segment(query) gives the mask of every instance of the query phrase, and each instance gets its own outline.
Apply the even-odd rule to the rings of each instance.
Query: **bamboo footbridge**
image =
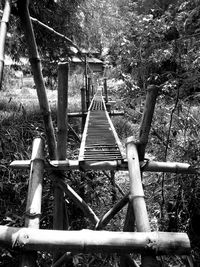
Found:
[[[83,130],[79,156],[77,160],[68,160],[67,149],[68,117],[76,115],[67,113],[68,101],[68,82],[69,62],[63,62],[58,65],[58,97],[57,138],[56,140],[41,69],[41,65],[33,29],[28,7],[28,1],[17,1],[19,15],[29,49],[29,56],[45,129],[48,155],[45,155],[44,139],[39,136],[34,139],[31,159],[15,161],[11,163],[11,168],[22,169],[30,169],[29,184],[24,227],[0,226],[0,247],[9,247],[20,252],[21,256],[20,267],[26,267],[37,266],[37,251],[43,250],[53,252],[53,267],[62,266],[73,258],[73,253],[118,253],[121,267],[130,266],[139,266],[130,254],[135,253],[141,253],[141,266],[160,266],[158,255],[186,255],[189,259],[191,251],[190,242],[186,233],[164,232],[151,232],[149,217],[147,211],[142,183],[142,173],[146,171],[155,172],[188,173],[196,174],[197,170],[193,169],[189,164],[173,162],[171,163],[150,161],[145,159],[145,149],[147,144],[158,91],[157,86],[152,86],[147,89],[146,102],[138,136],[132,136],[127,139],[125,154],[110,117],[115,114],[110,111],[106,78],[103,86],[97,87],[94,97],[91,93],[87,63],[85,71],[85,88],[81,88],[82,113],[75,116],[80,116]],[[65,171],[74,169],[82,171],[87,175],[87,170],[101,170],[109,173],[114,185],[114,173],[119,170],[128,170],[130,182],[129,192],[122,194],[121,200],[115,200],[114,206],[99,218],[87,203],[74,190],[69,184]],[[54,191],[53,230],[40,229],[42,193],[43,170],[47,170],[49,179],[53,181]],[[69,230],[70,226],[66,216],[67,212],[64,202],[65,195],[82,210],[84,214],[89,220],[93,228],[77,231]],[[106,226],[127,204],[127,211],[123,231],[104,231]],[[6,0],[1,24],[0,39],[5,41],[6,33],[10,12],[10,1]],[[78,49],[76,45],[68,38],[53,31],[57,36]],[[1,42],[0,55],[3,59],[3,56],[5,42]],[[0,82],[2,81],[3,65],[3,60],[1,60],[0,71]]]
[[[83,134],[82,140],[79,157],[79,162],[84,163],[87,165],[98,162],[120,161],[124,160],[123,153],[123,148],[115,130],[106,108],[106,106],[102,95],[102,91],[103,90],[99,89],[94,97],[88,110],[88,114],[87,116],[85,128]]]

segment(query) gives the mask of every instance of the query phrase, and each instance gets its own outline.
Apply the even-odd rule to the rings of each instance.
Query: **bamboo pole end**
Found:
[[[46,160],[44,158],[44,142],[43,138],[39,137],[38,137],[34,139],[33,142],[32,154],[31,161],[38,160],[42,160],[42,161]]]

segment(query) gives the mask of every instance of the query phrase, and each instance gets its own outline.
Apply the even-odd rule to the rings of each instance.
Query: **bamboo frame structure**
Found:
[[[4,55],[5,45],[7,30],[7,25],[9,21],[11,11],[11,7],[10,0],[6,0],[5,3],[4,9],[3,11],[3,15],[1,20],[0,29],[0,89],[1,91],[3,77],[4,61]]]
[[[11,246],[15,249],[19,248],[25,251],[30,250],[40,250],[51,251],[58,249],[63,251],[80,252],[95,252],[99,253],[103,252],[108,253],[112,253],[116,252],[121,253],[130,253],[134,252],[139,253],[145,252],[154,255],[169,255],[173,254],[180,255],[187,255],[191,252],[190,246],[190,242],[187,234],[183,233],[159,232],[120,232],[98,231],[89,230],[71,231],[48,230],[25,228],[20,228],[4,226],[0,226],[0,243],[4,246]]]
[[[35,138],[33,142],[32,156],[31,163],[29,182],[27,202],[26,206],[25,219],[25,227],[37,229],[39,229],[41,211],[42,193],[42,186],[44,167],[44,143],[43,139],[39,138]],[[37,253],[36,253],[32,251],[26,251],[28,252],[22,254],[20,265],[20,267],[35,267],[37,258]]]

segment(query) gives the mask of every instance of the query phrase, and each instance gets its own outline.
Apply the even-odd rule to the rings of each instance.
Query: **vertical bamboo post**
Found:
[[[104,78],[104,88],[105,100],[106,104],[108,102],[108,98],[107,85],[107,78]]]
[[[158,95],[158,86],[152,85],[147,88],[147,92],[145,105],[144,109],[141,123],[140,127],[139,138],[139,147],[138,145],[139,160],[142,161],[144,160],[145,150],[146,146],[148,142],[148,138],[151,126],[151,124],[155,107],[156,101],[156,99]]]
[[[140,167],[139,158],[136,143],[135,145],[135,140],[131,137],[127,139],[126,147],[129,173],[130,183],[130,202],[133,208],[135,217],[135,220],[137,231],[142,232],[150,232],[150,226],[147,211],[145,202],[144,197],[144,193],[142,185]],[[142,255],[141,259],[142,263],[142,266],[145,267],[158,266],[158,263],[155,257],[147,255]]]
[[[68,115],[67,117],[68,101],[68,79],[69,65],[66,61],[65,63],[59,63],[58,68],[58,95],[57,116],[57,126],[58,130],[57,135],[58,138],[57,143],[57,148],[58,160],[65,160],[67,155],[66,154],[67,135]]]
[[[83,132],[85,124],[86,116],[85,117],[86,109],[86,90],[83,86],[81,89],[81,101],[82,117],[82,132]]]
[[[1,21],[0,28],[0,89],[1,91],[3,77],[4,61],[4,57],[5,43],[7,31],[7,23],[8,25],[11,9],[10,0],[6,0],[5,3],[3,14]]]
[[[26,207],[25,220],[25,227],[36,228],[34,229],[39,229],[40,217],[41,212],[42,190],[42,185],[44,166],[44,141],[40,138],[36,138],[33,142],[33,147],[32,151],[31,164],[30,175],[29,179],[28,194]],[[29,252],[23,253],[21,259],[20,267],[34,267],[36,266],[37,254],[36,252],[31,251]]]
[[[68,123],[68,118],[67,114],[68,104],[68,78],[69,66],[68,62],[62,62],[64,63],[59,63],[58,68],[58,92],[57,115],[57,129],[58,127],[57,136],[57,150],[58,160],[65,160],[67,156],[67,145]],[[53,229],[59,230],[68,229],[69,225],[68,216],[64,201],[64,193],[62,189],[54,182],[54,212]],[[58,260],[62,255],[59,251],[55,251],[54,256],[54,262]],[[62,179],[63,175],[59,178]]]
[[[49,153],[51,159],[55,159],[56,157],[56,143],[50,109],[47,97],[46,90],[44,82],[41,68],[41,64],[37,47],[34,34],[29,12],[28,5],[29,7],[29,0],[19,0],[21,1],[17,1],[18,9],[21,22],[24,32],[28,47],[28,50],[29,58],[33,74],[34,80],[36,87],[41,112],[43,116],[43,118],[46,134],[47,141],[48,145]]]
[[[58,127],[57,136],[57,150],[58,160],[65,160],[66,158],[66,152],[67,146],[66,148],[67,140],[67,108],[68,86],[68,63],[59,63],[58,68],[58,92],[57,115],[57,129]],[[64,194],[62,190],[54,183],[54,213],[53,228],[57,230],[63,230],[64,228]]]

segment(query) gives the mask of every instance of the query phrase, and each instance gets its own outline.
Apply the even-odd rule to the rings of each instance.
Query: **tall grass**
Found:
[[[1,93],[0,104],[0,120],[2,120],[11,117],[16,117],[23,114],[30,115],[30,114],[39,113],[39,104],[36,89],[35,91],[32,79],[25,78],[22,83],[19,79],[15,79],[15,82],[13,82],[13,78],[9,79],[6,75],[6,79],[4,82],[4,89]],[[81,75],[70,76],[69,83],[68,109],[70,113],[71,112],[79,111],[81,106],[80,102],[81,100],[80,93],[80,89],[83,84],[83,80]],[[56,114],[57,106],[57,90],[51,90],[47,89],[46,91],[50,107],[52,112]]]

